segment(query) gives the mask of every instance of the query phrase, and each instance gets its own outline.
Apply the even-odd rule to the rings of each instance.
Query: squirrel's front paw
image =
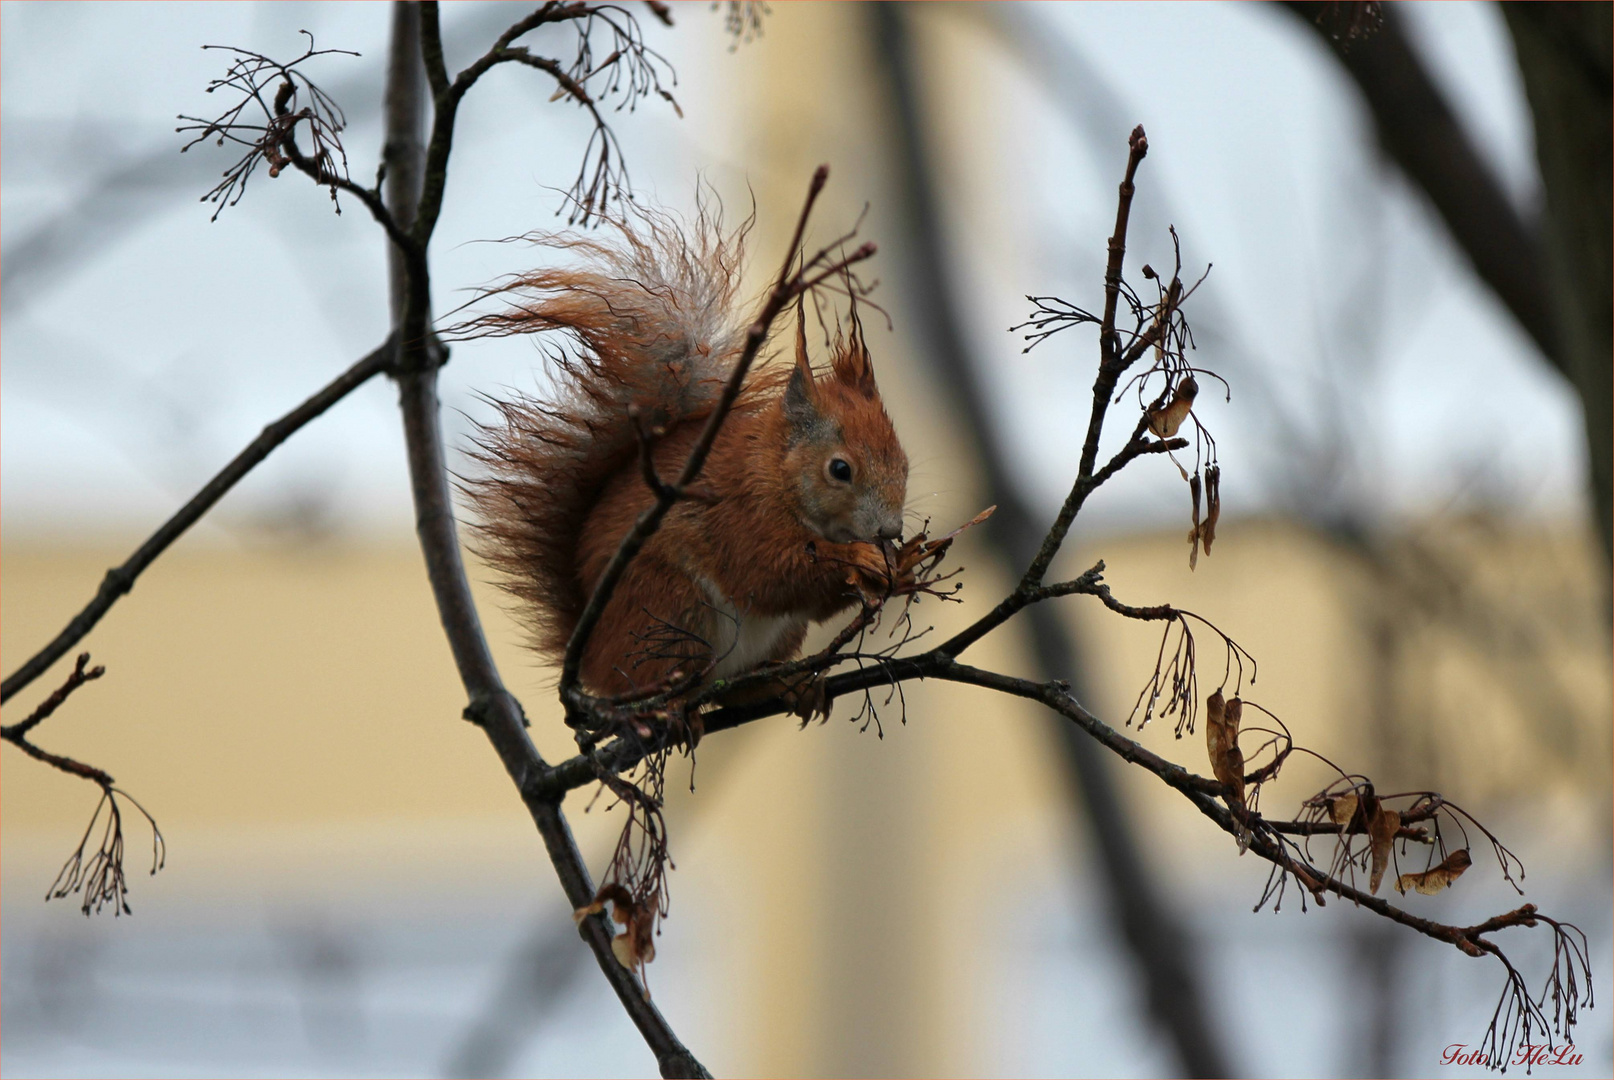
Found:
[[[850,550],[850,574],[860,578],[884,591],[889,587],[893,579],[895,567],[888,557],[887,545],[863,542],[846,545]]]
[[[788,687],[783,692],[782,696],[790,705],[791,714],[801,718],[801,727],[805,728],[816,716],[821,716],[822,720],[827,722],[829,715],[829,708],[826,690],[826,675],[820,672],[803,683]]]
[[[835,545],[834,556],[846,565],[846,581],[861,593],[871,597],[884,597],[903,592],[905,584],[911,584],[912,574],[903,572],[900,565],[898,549],[889,541],[863,542]]]

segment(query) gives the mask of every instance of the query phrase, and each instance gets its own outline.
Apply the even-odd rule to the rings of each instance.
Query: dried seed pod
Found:
[[[1220,511],[1220,502],[1219,485],[1220,471],[1219,466],[1213,464],[1206,468],[1204,478],[1207,509],[1205,520],[1199,527],[1199,540],[1204,552],[1208,556],[1215,538],[1215,533]]]
[[[1244,768],[1244,759],[1237,742],[1243,702],[1236,696],[1229,701],[1224,698],[1219,688],[1206,699],[1206,730],[1207,748],[1214,776],[1224,787],[1224,800],[1229,807],[1242,811],[1246,808]],[[1251,838],[1249,830],[1241,823],[1236,831],[1241,853],[1247,848]]]
[[[635,902],[626,888],[619,884],[610,882],[600,885],[593,901],[589,904],[574,911],[574,922],[581,923],[586,917],[603,912],[608,901],[613,905],[612,918],[620,924],[625,918],[618,913],[634,906]]]
[[[616,883],[606,883],[600,887],[592,903],[574,911],[574,921],[580,924],[586,917],[602,912],[608,900],[611,905],[610,918],[625,929],[612,939],[612,952],[624,967],[635,969],[654,960],[655,954],[653,935],[655,903],[639,904],[624,886]]]
[[[1224,752],[1224,732],[1225,698],[1219,688],[1210,694],[1206,701],[1205,713],[1206,717],[1206,735],[1209,760],[1214,772]]]
[[[1201,497],[1201,479],[1197,470],[1189,479],[1189,484],[1191,496],[1191,518],[1192,526],[1188,536],[1188,541],[1191,546],[1189,565],[1191,570],[1196,569],[1201,529],[1200,519]]]
[[[1371,863],[1370,892],[1376,895],[1389,862],[1394,841],[1401,824],[1399,812],[1386,808],[1375,799],[1375,812],[1368,820],[1367,826],[1371,845]]]
[[[1224,716],[1224,723],[1235,748],[1241,725],[1243,701],[1236,695],[1231,699],[1227,701]]]
[[[1424,872],[1403,874],[1398,877],[1395,889],[1404,894],[1410,887],[1422,894],[1433,895],[1445,889],[1473,863],[1468,849],[1460,849],[1451,853],[1438,865]]]
[[[1177,385],[1170,400],[1164,407],[1150,410],[1148,414],[1149,430],[1161,439],[1174,437],[1189,414],[1199,391],[1197,383],[1191,376],[1185,376]]]
[[[1348,831],[1353,820],[1356,817],[1359,805],[1359,799],[1356,794],[1352,793],[1326,800],[1326,804],[1330,819],[1335,824],[1341,827],[1342,831]]]
[[[635,969],[655,960],[653,933],[653,914],[648,907],[639,907],[630,912],[624,924],[624,931],[612,939],[612,951],[624,968]]]
[[[1237,741],[1242,711],[1242,700],[1235,696],[1219,708],[1215,708],[1207,701],[1207,743],[1214,775],[1226,787],[1226,799],[1229,805],[1245,806],[1244,760]],[[1220,697],[1220,690],[1211,696],[1213,700]]]
[[[1296,865],[1290,869],[1296,879],[1308,890],[1319,907],[1326,906],[1326,900],[1321,881],[1306,868]]]

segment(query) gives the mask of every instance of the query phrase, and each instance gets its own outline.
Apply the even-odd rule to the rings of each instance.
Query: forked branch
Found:
[[[104,666],[89,667],[90,653],[81,653],[63,684],[19,723],[0,727],[0,736],[34,758],[68,774],[92,782],[100,788],[101,796],[78,846],[65,863],[45,895],[48,901],[83,892],[82,912],[87,916],[111,904],[115,914],[129,914],[127,882],[124,869],[123,799],[144,817],[152,832],[153,861],[150,873],[154,875],[165,862],[165,843],[154,819],[137,800],[115,785],[112,775],[94,766],[44,750],[30,740],[28,735],[51,715],[80,687],[105,675]],[[99,835],[94,853],[89,853],[90,840]]]

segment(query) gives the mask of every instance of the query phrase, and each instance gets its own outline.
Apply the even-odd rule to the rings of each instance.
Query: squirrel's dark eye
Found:
[[[853,473],[850,464],[842,458],[834,458],[829,462],[827,470],[830,477],[838,482],[849,483],[852,479]]]

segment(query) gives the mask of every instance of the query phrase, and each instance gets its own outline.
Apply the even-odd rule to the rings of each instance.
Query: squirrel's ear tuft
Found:
[[[804,303],[799,298],[795,365],[786,386],[782,399],[782,407],[787,418],[797,429],[807,429],[817,423],[821,416],[817,404],[816,382],[810,366],[806,344]]]
[[[864,338],[863,330],[856,306],[856,298],[854,293],[852,300],[850,316],[850,331],[843,340],[837,342],[836,354],[833,361],[833,370],[839,381],[872,397],[877,393],[871,361]]]
[[[797,370],[805,372],[810,382],[812,376],[808,354],[805,330],[805,295],[798,296],[798,318],[795,342],[795,365]]]

